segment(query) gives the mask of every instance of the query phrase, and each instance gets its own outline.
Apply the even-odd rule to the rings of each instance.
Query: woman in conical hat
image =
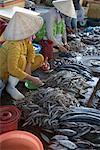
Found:
[[[41,80],[39,78],[31,76],[31,68],[34,70],[41,66],[42,62],[44,61],[43,56],[39,54],[37,55],[36,56],[31,42],[29,41],[29,37],[30,37],[36,33],[42,26],[43,24],[43,20],[41,17],[34,15],[31,14],[31,15],[24,13],[20,12],[16,12],[13,16],[11,20],[9,22],[3,34],[3,38],[4,37],[6,41],[2,46],[0,49],[0,97],[3,89],[4,89],[5,85],[5,81],[9,81],[6,83],[8,83],[6,89],[7,91],[12,97],[13,98],[17,100],[24,98],[24,95],[18,91],[15,87],[19,81],[20,80],[24,80],[24,79],[32,81],[33,84],[37,85],[41,85],[43,84]]]
[[[72,0],[55,0],[57,1],[53,1],[53,3],[54,7],[50,9],[50,11],[44,16],[43,17],[44,21],[45,19],[46,25],[46,30],[48,39],[52,40],[54,42],[54,46],[57,46],[58,47],[60,51],[66,52],[67,51],[69,47],[67,43],[66,27],[65,25],[64,16],[75,17],[76,17],[75,12],[75,11]]]

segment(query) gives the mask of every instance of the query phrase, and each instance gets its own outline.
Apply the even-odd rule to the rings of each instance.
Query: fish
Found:
[[[77,145],[72,142],[68,140],[60,140],[59,143],[63,146],[65,147],[73,150],[77,148]]]
[[[56,129],[55,131],[58,133],[60,133],[69,137],[69,136],[73,136],[77,134],[77,132],[73,130],[69,129]]]
[[[75,72],[82,75],[82,76],[86,78],[86,79],[91,81],[92,79],[91,78],[91,74],[89,73],[85,70],[84,72],[83,68],[82,70],[80,66],[79,68],[78,65],[68,64],[70,65],[63,65],[54,69],[57,71],[60,71],[65,70]]]
[[[63,69],[64,70],[69,68],[70,69],[76,70],[79,74],[80,73],[80,69],[76,66],[74,66],[70,64],[66,65],[63,65],[59,67],[58,68],[62,70]],[[56,67],[56,69],[57,69],[57,68]]]
[[[92,143],[86,140],[79,140],[81,139],[77,140],[77,142],[76,143],[79,148],[89,149],[91,147],[92,150]]]
[[[62,67],[55,68],[55,69],[57,72],[65,70],[78,73],[80,72],[70,67],[68,69],[67,67],[65,68],[61,66]]]
[[[50,143],[50,139],[47,137],[48,136],[42,133],[40,133],[41,136],[43,140],[49,144]]]
[[[74,128],[78,128],[78,124],[74,122],[66,122],[68,123],[64,122],[59,122],[59,125],[63,128],[67,128],[71,129]]]
[[[59,134],[61,135],[56,135],[51,138],[51,140],[58,140],[56,141],[63,140],[68,140],[68,137],[64,135]]]
[[[84,112],[88,113],[92,113],[95,114],[100,115],[100,111],[96,109],[92,108],[85,107],[81,106],[82,107],[70,107],[70,111],[76,112],[80,112],[84,113]]]
[[[82,127],[79,129],[77,135],[73,136],[73,139],[76,139],[81,137],[89,133],[91,129],[91,127],[90,126],[86,126],[84,127],[82,129]]]
[[[69,149],[59,144],[54,143],[52,144],[48,147],[48,150],[67,150]]]
[[[91,75],[92,74],[91,70],[87,67],[81,64],[77,63],[73,63],[72,65],[78,66],[80,69],[87,72]]]
[[[70,117],[68,116],[81,115],[91,115],[96,117],[100,117],[100,115],[99,115],[95,113],[87,112],[83,111],[85,112],[80,111],[82,112],[77,111],[75,112],[69,112],[65,114],[63,114],[60,118],[60,119]]]
[[[89,115],[73,115],[75,116],[71,116],[67,118],[65,118],[59,121],[74,122],[72,121],[77,122],[85,122],[91,124],[92,124],[100,126],[100,118],[95,116]]]
[[[89,133],[94,133],[92,134],[96,133],[94,134],[100,134],[100,130],[94,130]]]

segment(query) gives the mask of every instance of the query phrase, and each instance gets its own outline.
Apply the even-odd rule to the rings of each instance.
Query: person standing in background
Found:
[[[77,30],[77,21],[81,21],[81,23],[84,19],[84,12],[82,6],[80,4],[80,0],[72,0],[73,2],[76,14],[77,17],[75,18],[65,17],[65,20],[67,28],[68,33],[75,33]]]
[[[75,8],[76,16],[77,16],[79,10],[81,9],[80,0],[73,0],[73,3]],[[75,31],[77,31],[77,21],[78,17],[74,18],[72,18],[71,21],[72,29]]]

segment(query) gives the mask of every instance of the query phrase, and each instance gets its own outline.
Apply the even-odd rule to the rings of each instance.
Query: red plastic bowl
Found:
[[[18,128],[18,121],[20,117],[21,113],[19,110],[19,109],[14,106],[0,106],[0,134],[6,132],[10,131],[15,130]]]
[[[44,150],[43,147],[43,146],[40,140],[34,135],[28,132],[22,131],[10,131],[12,132],[5,133],[0,136],[0,146],[1,150]]]

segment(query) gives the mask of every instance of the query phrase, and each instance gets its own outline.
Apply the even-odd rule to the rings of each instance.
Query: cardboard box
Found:
[[[89,3],[89,9],[88,7],[87,17],[89,18],[100,19],[100,2],[99,4],[93,3]]]

